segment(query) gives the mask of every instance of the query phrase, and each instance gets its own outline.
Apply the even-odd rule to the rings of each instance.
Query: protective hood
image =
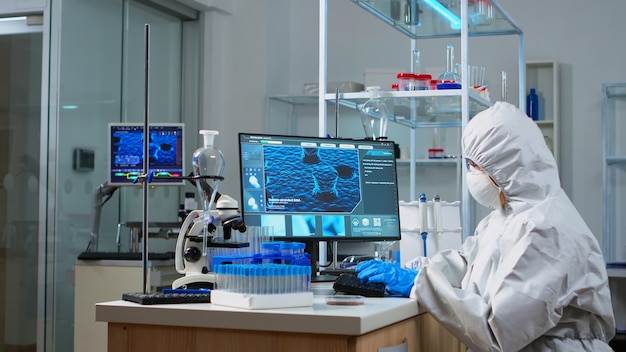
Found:
[[[534,204],[543,200],[549,196],[557,194],[561,189],[556,161],[545,144],[544,137],[536,123],[520,110],[511,104],[504,102],[496,102],[494,106],[476,115],[468,122],[462,138],[464,157],[469,158],[481,167],[499,183],[510,205],[515,208],[518,202]]]

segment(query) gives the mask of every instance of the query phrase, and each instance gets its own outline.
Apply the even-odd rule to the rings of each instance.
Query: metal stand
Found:
[[[149,173],[149,126],[148,122],[149,118],[149,67],[150,57],[149,53],[150,43],[150,25],[145,23],[145,58],[144,103],[144,168],[143,166],[145,176]],[[142,182],[143,198],[143,253],[142,257],[143,277],[143,293],[148,293],[148,276],[149,272],[148,263],[148,255],[149,251],[148,246],[148,191],[149,187],[148,182]]]

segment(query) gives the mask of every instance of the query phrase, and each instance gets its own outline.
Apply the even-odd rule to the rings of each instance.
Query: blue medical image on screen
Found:
[[[263,171],[261,167],[251,168],[253,167],[246,167],[243,171],[243,178],[242,182],[244,183],[244,189],[262,189],[264,180],[263,175]]]
[[[144,172],[144,140],[143,125],[139,124],[111,123],[109,127],[109,148],[110,168],[109,183],[117,185],[132,184],[135,179]],[[148,163],[150,171],[154,177],[151,182],[157,183],[184,184],[180,178],[183,174],[183,124],[150,125],[148,136]]]
[[[315,216],[311,215],[293,215],[291,218],[292,231],[294,235],[299,237],[302,236],[306,237],[307,236],[314,236],[316,232],[316,228],[317,228],[315,220]]]
[[[252,190],[245,190],[243,193],[243,203],[244,211],[259,212],[263,210],[262,208],[264,205],[264,191],[260,190],[256,191]]]
[[[369,140],[239,133],[239,153],[242,199],[241,210],[245,223],[250,226],[273,226],[275,236],[283,236],[289,239],[309,241],[349,241],[398,240],[400,236],[399,209],[394,142]]]
[[[354,149],[306,148],[297,146],[287,147],[264,146],[263,151],[264,168],[266,176],[265,183],[266,212],[289,212],[351,212],[360,201],[360,184],[358,168],[358,151]]]
[[[333,237],[340,236],[345,236],[346,234],[344,219],[346,219],[342,216],[321,216],[322,224],[322,230],[323,236],[329,236]]]
[[[287,232],[286,228],[285,219],[283,216],[277,215],[261,215],[261,222],[260,226],[268,227],[272,227],[272,233],[274,237],[282,237],[286,236],[286,232]]]
[[[115,157],[114,164],[119,165],[141,165],[143,162],[143,134],[122,132],[118,132],[113,133],[114,144],[115,148],[113,154]],[[167,135],[163,135],[153,132],[150,133],[149,148],[149,163],[156,167],[176,164],[176,150],[177,136]]]

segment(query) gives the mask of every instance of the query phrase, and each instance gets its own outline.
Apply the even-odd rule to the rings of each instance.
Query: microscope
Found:
[[[211,248],[238,248],[245,247],[249,244],[229,241],[233,231],[245,232],[246,228],[238,208],[238,202],[230,196],[216,193],[216,210],[211,210],[209,218],[206,217],[203,210],[193,210],[185,219],[181,227],[177,240],[175,254],[175,265],[177,272],[185,275],[175,280],[172,284],[173,289],[183,288],[192,289],[207,288],[212,289],[217,277],[214,273],[210,272],[212,265],[212,257]],[[217,226],[223,226],[223,237],[215,237]]]

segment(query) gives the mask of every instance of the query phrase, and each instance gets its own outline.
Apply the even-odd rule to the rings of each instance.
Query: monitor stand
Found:
[[[338,248],[337,241],[332,241],[332,252],[333,257],[329,267],[318,270],[316,263],[312,263],[312,271],[311,282],[333,282],[338,278],[337,269],[337,256],[337,250]],[[322,263],[328,262],[327,261],[326,241],[320,241],[318,242],[314,242],[309,249],[312,250],[309,252],[313,262],[313,258],[318,258],[319,262]],[[328,269],[334,272],[333,274],[325,274],[324,269]]]

